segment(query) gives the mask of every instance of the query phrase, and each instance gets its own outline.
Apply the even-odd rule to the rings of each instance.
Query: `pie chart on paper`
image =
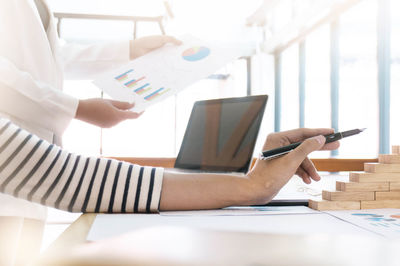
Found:
[[[202,46],[198,46],[196,47],[192,47],[188,49],[185,50],[182,54],[182,56],[184,60],[192,62],[201,60],[207,57],[210,53],[210,49],[206,47]]]

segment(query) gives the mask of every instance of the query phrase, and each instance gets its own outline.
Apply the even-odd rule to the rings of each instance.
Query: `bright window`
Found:
[[[391,143],[394,145],[400,145],[400,105],[398,99],[400,99],[400,18],[398,15],[398,10],[400,10],[400,2],[395,0],[391,0],[391,15],[392,21],[391,30],[391,53],[392,57],[391,72],[391,135]]]
[[[282,90],[281,94],[282,100],[281,123],[281,131],[287,130],[294,129],[299,127],[299,94],[298,77],[299,65],[298,60],[299,56],[298,49],[298,45],[293,45],[282,53],[282,67],[281,82]]]
[[[305,126],[313,128],[327,127],[331,128],[330,113],[330,69],[329,46],[330,35],[329,34],[329,26],[323,26],[309,36],[306,40],[306,88],[305,111]]]
[[[331,128],[330,91],[330,35],[329,26],[325,25],[314,32],[306,39],[306,64],[305,107],[305,127],[314,128]],[[313,153],[311,157],[329,157],[330,153],[326,151],[323,152]]]
[[[340,72],[339,111],[339,128],[342,130],[347,130],[355,128],[367,128],[367,130],[358,136],[348,140],[343,140],[339,153],[341,157],[348,156],[361,158],[366,157],[376,157],[378,152],[378,136],[379,131],[378,118],[378,96],[377,79],[377,36],[376,34],[377,0],[366,0],[357,5],[341,16],[340,21]]]

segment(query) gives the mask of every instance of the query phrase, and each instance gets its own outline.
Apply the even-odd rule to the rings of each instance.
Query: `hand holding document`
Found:
[[[182,90],[193,83],[212,74],[239,56],[239,51],[231,48],[224,48],[201,41],[189,35],[185,35],[179,38],[184,43],[181,45],[168,45],[149,53],[134,60],[124,66],[104,74],[97,78],[93,83],[115,100],[135,102],[135,105],[132,111],[137,112],[141,112],[150,106]]]

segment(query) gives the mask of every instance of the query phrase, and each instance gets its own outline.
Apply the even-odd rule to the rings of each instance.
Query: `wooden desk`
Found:
[[[362,159],[351,159],[329,158],[324,158],[320,159],[316,157],[315,159],[311,159],[315,166],[318,171],[336,172],[343,171],[364,171],[364,163],[378,162],[378,158]],[[109,157],[119,160],[136,164],[149,166],[169,168],[173,168],[175,163],[175,158],[146,158],[124,157]],[[254,164],[256,159],[254,158],[252,162],[252,167]]]

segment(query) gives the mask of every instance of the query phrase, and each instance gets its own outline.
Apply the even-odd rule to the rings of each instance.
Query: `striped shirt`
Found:
[[[137,212],[157,212],[160,199],[163,175],[163,169],[136,165],[105,158],[87,157],[71,153],[31,134],[8,121],[0,118],[0,192],[48,206],[72,212],[103,212],[114,213]]]

